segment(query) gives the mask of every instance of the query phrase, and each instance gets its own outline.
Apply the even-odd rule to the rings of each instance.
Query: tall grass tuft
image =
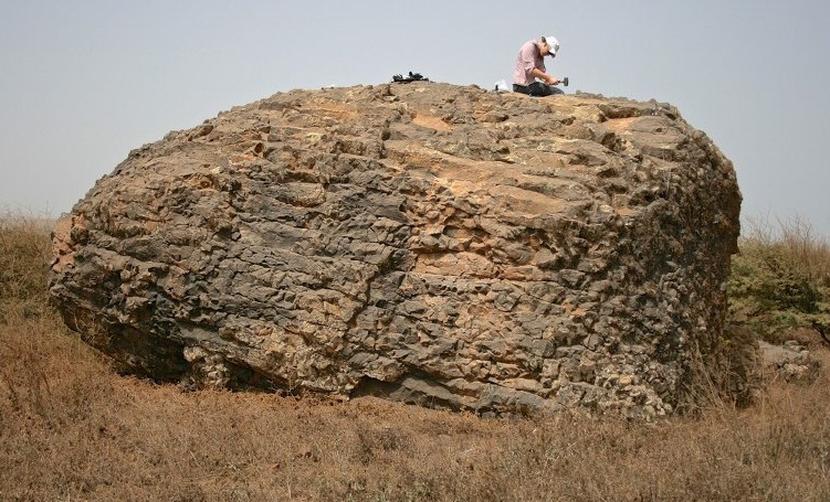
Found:
[[[47,303],[47,290],[46,286],[49,261],[51,254],[51,246],[49,232],[51,221],[13,215],[0,216],[0,314],[7,311],[13,306],[19,308],[28,315],[42,314]]]

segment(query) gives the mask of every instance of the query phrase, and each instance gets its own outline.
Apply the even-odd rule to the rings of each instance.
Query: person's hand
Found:
[[[547,74],[546,79],[546,83],[553,86],[557,85],[561,82],[560,81],[554,77]]]

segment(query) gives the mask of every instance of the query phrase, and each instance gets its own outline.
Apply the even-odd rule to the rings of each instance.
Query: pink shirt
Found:
[[[542,57],[534,39],[525,43],[521,48],[517,56],[512,83],[516,84],[526,86],[534,82],[535,78],[531,75],[531,71],[536,68],[546,73],[546,69]]]

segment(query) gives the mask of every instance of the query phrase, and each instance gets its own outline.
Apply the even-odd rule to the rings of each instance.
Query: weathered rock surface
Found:
[[[56,227],[51,293],[69,325],[135,371],[166,381],[190,375],[209,385],[256,385],[296,392],[311,391],[344,397],[373,394],[436,406],[491,412],[548,412],[572,407],[637,416],[669,414],[683,403],[693,379],[692,360],[698,355],[716,371],[729,356],[724,344],[725,281],[736,244],[740,198],[733,167],[705,135],[689,126],[670,105],[582,95],[539,99],[434,83],[286,92],[224,113],[190,130],[171,132],[161,141],[138,148],[108,176],[103,177]]]

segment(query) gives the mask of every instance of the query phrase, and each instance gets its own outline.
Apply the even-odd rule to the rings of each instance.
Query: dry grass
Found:
[[[4,316],[0,332],[0,500],[682,500],[829,500],[830,490],[830,378],[825,373],[811,386],[773,386],[754,406],[740,411],[725,404],[713,406],[694,418],[676,418],[651,425],[563,416],[544,420],[488,420],[366,399],[343,403],[293,399],[264,394],[216,392],[181,393],[177,388],[114,375],[105,360],[76,339],[50,310],[25,307],[38,295],[8,298],[4,289]],[[9,226],[4,231],[20,234],[0,242],[45,238],[41,231]],[[43,276],[20,280],[42,285]],[[830,364],[830,355],[821,352],[821,358]],[[32,275],[43,269],[31,266]]]
[[[750,223],[748,235],[743,238],[743,245],[754,248],[766,247],[787,256],[791,263],[797,264],[807,278],[825,284],[830,283],[830,245],[825,238],[817,234],[808,222],[800,218],[778,221],[776,225],[754,221]]]
[[[0,215],[0,316],[11,307],[20,307],[22,302],[24,309],[42,310],[46,305],[47,292],[45,285],[48,262],[51,257],[51,248],[48,236],[51,222],[45,220],[6,215]]]

